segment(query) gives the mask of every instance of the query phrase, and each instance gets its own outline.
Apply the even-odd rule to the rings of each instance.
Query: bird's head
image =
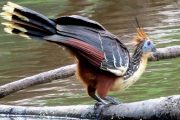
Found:
[[[156,52],[156,48],[152,41],[148,40],[144,41],[144,43],[142,49],[143,53],[152,52]]]
[[[137,28],[137,35],[134,37],[133,41],[136,45],[140,45],[141,43],[142,49],[141,47],[142,52],[146,54],[147,52],[147,54],[153,52],[157,51],[156,50],[156,48],[154,44],[149,38],[147,34],[146,34],[142,28]]]

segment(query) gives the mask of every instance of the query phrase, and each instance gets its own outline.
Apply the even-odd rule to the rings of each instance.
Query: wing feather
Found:
[[[102,25],[95,21],[88,19],[88,18],[77,15],[73,15],[69,16],[64,16],[60,17],[55,20],[57,24],[66,25],[71,25],[84,26],[100,30],[105,30],[105,29]]]
[[[129,52],[125,46],[120,42],[118,38],[113,35],[109,34],[111,33],[106,33],[104,36],[104,34],[101,36],[103,48],[103,50],[106,60],[105,58],[103,62],[102,63],[101,68],[105,70],[109,71],[119,76],[122,76],[127,71],[129,64]]]
[[[52,41],[57,43],[60,41],[57,36],[62,36],[69,39],[62,41],[62,38],[60,42],[67,46],[73,48],[79,55],[83,56],[84,59],[89,61],[89,63],[102,70],[108,71],[118,76],[120,76],[124,75],[128,68],[129,64],[129,52],[125,45],[121,42],[119,38],[109,32],[101,25],[95,21],[83,17],[75,16],[68,16],[60,18],[59,18],[55,21],[57,21],[56,30],[57,28],[57,35],[54,37],[52,37]],[[51,40],[51,35],[49,38],[48,36],[48,40]]]

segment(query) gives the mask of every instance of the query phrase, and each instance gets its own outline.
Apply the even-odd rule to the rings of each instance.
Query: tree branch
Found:
[[[29,87],[34,85],[41,84],[53,81],[54,80],[66,78],[74,75],[76,66],[76,64],[72,64],[74,65],[70,65],[56,69],[45,72],[35,75],[18,80],[4,85],[0,86],[0,98],[2,98],[10,94],[15,92]]]
[[[53,80],[55,80],[65,78],[74,75],[76,66],[75,64],[71,65],[70,65],[53,70],[52,70],[38,74],[33,76],[18,80],[14,82],[13,82],[0,86],[0,98],[2,98],[10,94],[15,92],[29,87],[35,85],[50,82]],[[156,54],[155,52],[154,54],[158,59],[149,58],[151,59],[149,60],[155,61],[159,59],[168,59],[169,58],[179,57],[180,55],[180,46],[170,46],[172,47],[160,48],[158,49]]]
[[[157,49],[157,52],[153,53],[154,55],[157,59],[153,59],[152,57],[150,58],[149,59],[153,61],[155,61],[159,59],[160,60],[164,59],[168,59],[173,58],[180,57],[180,45],[175,45],[177,46],[174,46],[162,48]]]
[[[64,117],[65,119],[69,118],[90,119],[95,119],[99,118],[99,120],[131,120],[162,120],[179,120],[180,116],[180,95],[173,95],[175,96],[164,97],[153,99],[142,101],[130,103],[123,103],[125,104],[107,106],[103,107],[102,105],[98,107],[95,110],[93,105],[86,105],[66,106],[45,107],[28,107],[18,106],[4,105],[0,105],[0,112],[1,116],[4,115],[9,117],[16,116],[20,116],[24,118],[28,117],[28,118],[32,117],[49,118],[49,119],[53,117],[60,118]],[[101,111],[98,117],[97,111]]]

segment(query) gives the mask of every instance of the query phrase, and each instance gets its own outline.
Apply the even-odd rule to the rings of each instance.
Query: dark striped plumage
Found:
[[[141,59],[143,52],[142,50],[143,42],[142,42],[138,44],[136,49],[133,55],[132,56],[131,61],[129,65],[128,69],[124,75],[123,75],[125,80],[132,76],[134,73],[135,72],[136,72],[139,67]]]

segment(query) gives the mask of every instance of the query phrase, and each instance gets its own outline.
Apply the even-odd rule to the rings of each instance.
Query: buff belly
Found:
[[[141,59],[140,65],[137,71],[135,72],[134,73],[132,76],[125,80],[124,79],[123,77],[120,77],[116,79],[113,85],[110,90],[113,91],[117,91],[121,92],[127,88],[135,83],[139,78],[145,70],[147,63],[147,59]]]

